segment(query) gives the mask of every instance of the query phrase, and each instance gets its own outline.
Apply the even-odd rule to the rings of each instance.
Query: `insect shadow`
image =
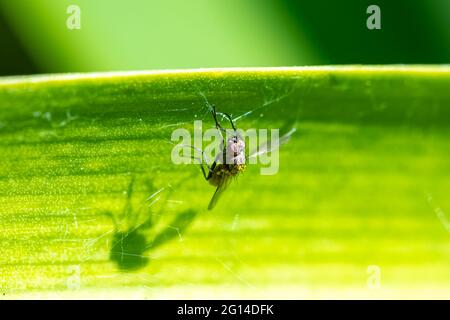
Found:
[[[156,230],[158,224],[154,216],[159,217],[163,214],[165,207],[165,201],[156,214],[149,212],[148,217],[142,222],[138,224],[135,223],[125,231],[120,231],[117,223],[112,214],[108,214],[113,220],[116,226],[112,241],[112,245],[110,251],[110,260],[116,263],[119,269],[123,271],[133,271],[144,267],[149,263],[150,259],[146,254],[150,251],[155,249],[180,236],[193,221],[197,215],[197,211],[190,209],[180,212],[163,228],[155,234],[151,236],[152,232]],[[124,211],[125,217],[129,217],[132,214],[139,215],[140,210],[134,211],[131,201],[133,193],[134,183],[134,179],[131,180],[127,193],[127,199]],[[172,188],[168,194],[174,190]],[[156,193],[160,193],[161,189]]]

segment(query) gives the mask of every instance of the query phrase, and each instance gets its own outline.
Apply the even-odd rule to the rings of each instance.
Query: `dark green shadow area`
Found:
[[[33,60],[33,53],[27,51],[24,45],[17,35],[17,31],[7,23],[6,14],[3,9],[3,5],[0,1],[0,48],[1,46],[0,55],[0,76],[28,74],[35,74],[41,72]]]
[[[113,245],[110,254],[110,259],[116,263],[121,271],[132,271],[146,266],[151,259],[145,254],[170,241],[178,237],[192,222],[198,213],[193,210],[187,210],[180,213],[174,218],[172,222],[153,238],[148,238],[145,234],[148,230],[152,228],[153,224],[150,218],[137,228],[124,232],[116,232],[113,237]]]
[[[160,208],[156,213],[149,210],[145,210],[145,219],[139,219],[143,206],[140,208],[134,208],[132,204],[132,200],[135,189],[135,177],[132,178],[128,187],[126,203],[123,212],[123,219],[128,223],[128,227],[126,231],[120,229],[115,217],[110,213],[106,214],[115,222],[116,230],[113,236],[110,252],[110,260],[116,263],[118,267],[121,271],[133,271],[146,266],[150,261],[148,253],[172,240],[180,237],[194,220],[197,214],[197,211],[190,209],[178,212],[169,222],[163,225],[158,221],[161,216],[167,213],[164,199]],[[155,186],[153,181],[150,177],[146,177],[141,184],[145,189],[147,194],[151,192],[153,196],[160,193],[162,189],[158,190]],[[175,189],[171,188],[166,195],[170,195]],[[175,187],[183,183],[182,179]]]
[[[297,29],[302,31],[308,39],[309,43],[318,53],[321,60],[320,64],[411,64],[448,63],[450,55],[450,39],[448,14],[450,9],[448,0],[393,0],[351,0],[341,1],[319,0],[314,1],[296,0],[282,0],[281,3],[289,14]],[[369,16],[366,11],[370,5],[377,5],[381,11],[381,30],[369,30],[366,26],[366,21]]]

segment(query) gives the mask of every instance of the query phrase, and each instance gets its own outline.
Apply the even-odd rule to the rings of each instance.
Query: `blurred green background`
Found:
[[[321,0],[232,0],[222,1],[200,0],[187,1],[181,0],[113,0],[0,0],[0,75],[64,72],[215,67],[291,66],[331,64],[390,64],[405,63],[409,64],[448,63],[450,55],[450,0],[349,0],[343,1]],[[366,26],[367,6],[377,4],[381,9],[382,30],[368,30]],[[81,30],[69,30],[65,22],[69,16],[66,10],[73,3],[81,8]]]

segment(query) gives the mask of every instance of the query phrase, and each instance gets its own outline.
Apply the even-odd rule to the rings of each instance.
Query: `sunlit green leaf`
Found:
[[[237,69],[167,72],[143,72],[14,77],[0,79],[0,288],[5,297],[207,298],[220,297],[274,298],[417,297],[449,297],[450,239],[450,131],[450,69],[446,67],[362,67],[341,67],[266,69]],[[212,212],[206,209],[215,189],[204,180],[198,165],[174,165],[171,160],[172,147],[171,134],[176,127],[193,130],[194,120],[203,120],[203,129],[215,127],[206,101],[237,118],[236,126],[243,129],[280,129],[282,133],[296,127],[291,140],[280,149],[280,168],[275,176],[260,175],[260,165],[252,165],[233,182]]]

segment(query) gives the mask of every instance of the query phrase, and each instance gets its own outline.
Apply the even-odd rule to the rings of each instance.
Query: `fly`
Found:
[[[213,186],[217,188],[209,203],[208,210],[213,209],[221,195],[227,188],[233,179],[235,178],[246,169],[246,160],[276,150],[282,144],[288,141],[295,129],[293,129],[279,139],[275,146],[269,147],[268,143],[262,144],[256,151],[251,153],[247,158],[245,155],[245,144],[244,140],[238,133],[231,116],[226,113],[217,113],[213,104],[211,112],[215,122],[216,129],[218,129],[222,136],[221,148],[223,153],[217,155],[213,163],[209,166],[202,151],[198,150],[203,154],[203,161],[200,161],[200,166],[205,179]],[[233,133],[230,138],[224,139],[222,133],[226,131],[221,125],[217,118],[218,114],[222,115],[228,119],[232,127]],[[205,170],[203,163],[205,163],[208,170]]]

